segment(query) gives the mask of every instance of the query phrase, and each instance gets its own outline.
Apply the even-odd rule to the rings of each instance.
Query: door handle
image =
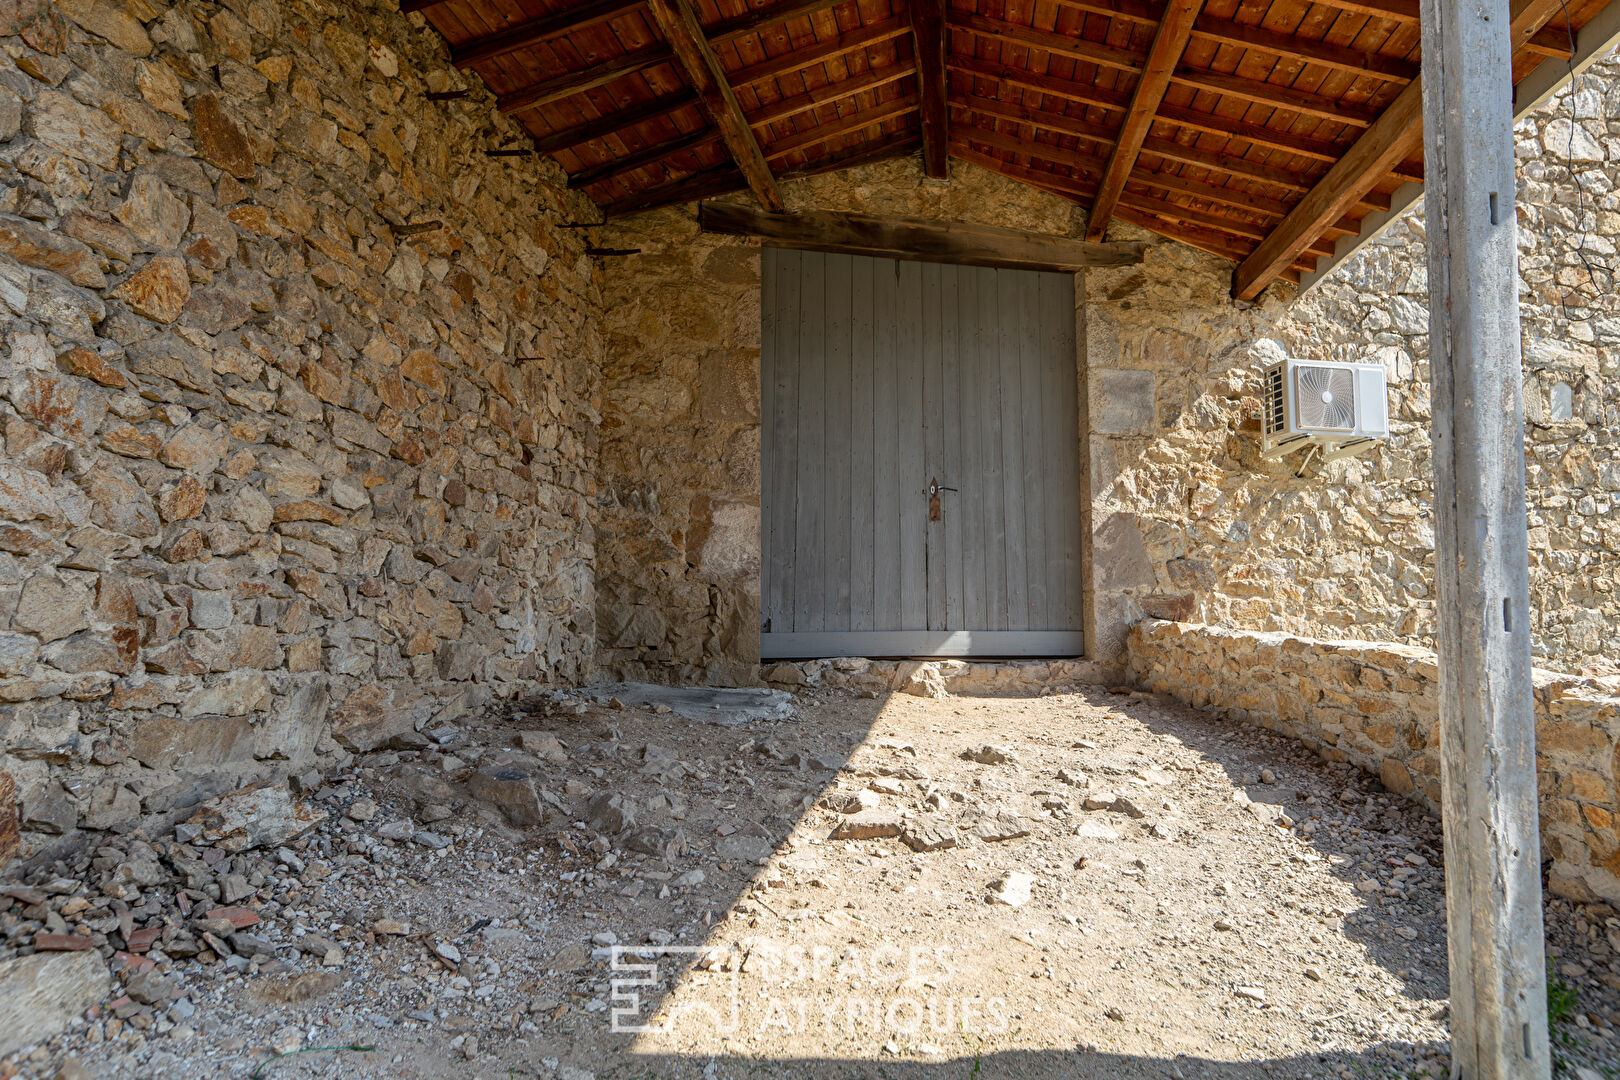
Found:
[[[932,479],[927,492],[929,499],[929,521],[934,522],[942,521],[942,509],[940,497],[940,491],[956,491],[957,489],[950,487],[942,487],[936,479]]]

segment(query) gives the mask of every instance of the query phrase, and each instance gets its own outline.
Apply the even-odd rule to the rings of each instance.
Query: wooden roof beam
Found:
[[[909,28],[899,19],[888,19],[845,32],[836,37],[809,47],[791,50],[780,55],[731,73],[729,77],[733,86],[753,84],[801,70],[854,53],[862,49],[908,34]]]
[[[546,154],[572,149],[647,121],[666,117],[679,110],[695,104],[697,100],[695,93],[685,89],[674,94],[663,95],[652,101],[621,111],[616,111],[578,125],[535,138],[534,148],[537,152]]]
[[[947,102],[946,38],[945,19],[946,0],[905,0],[906,17],[913,36],[919,95],[924,173],[935,179],[948,177],[949,112]]]
[[[1274,108],[1284,109],[1316,118],[1366,128],[1377,119],[1377,111],[1343,102],[1321,95],[1263,81],[1247,79],[1209,70],[1181,67],[1171,76],[1171,81],[1197,89],[1234,97]]]
[[[1293,258],[1319,236],[1325,227],[1338,219],[1422,143],[1422,99],[1421,79],[1412,81],[1288,215],[1239,266],[1232,281],[1234,298],[1253,300]],[[1515,0],[1510,9],[1510,48],[1515,51],[1531,39],[1561,7],[1560,0]]]
[[[952,70],[1049,94],[1082,104],[1122,112],[1128,108],[1130,95],[1126,92],[1038,73],[969,56],[953,54],[947,57],[947,65]]]
[[[1422,104],[1421,79],[1410,83],[1382,114],[1264,240],[1241,262],[1234,275],[1232,296],[1246,301],[1253,299],[1318,236],[1326,225],[1339,219],[1422,142]]]
[[[497,97],[497,108],[504,114],[540,107],[672,60],[670,48],[662,43],[656,43],[597,63],[582,69],[565,72],[536,84]]]
[[[641,8],[645,0],[595,0],[582,6],[565,9],[519,23],[504,30],[481,36],[451,47],[451,60],[454,65],[462,68],[493,59],[595,26]]]
[[[959,93],[952,93],[949,103],[970,113],[1023,124],[1111,147],[1117,134],[1114,130],[1090,123],[1081,118],[1031,106]]]
[[[705,203],[699,207],[699,223],[704,232],[755,237],[780,245],[810,250],[915,261],[939,261],[970,265],[1046,271],[1072,272],[1091,267],[1123,266],[1140,263],[1145,245],[1137,243],[1096,244],[1062,236],[967,223],[950,223],[849,213],[808,212],[789,214],[766,214],[749,207],[722,203]]]
[[[784,139],[767,145],[766,160],[776,161],[792,153],[858,132],[872,126],[918,111],[919,103],[914,97],[879,104],[871,108],[851,113],[832,122],[817,125]]]
[[[584,169],[569,176],[568,187],[574,189],[619,179],[628,174],[676,155],[716,141],[718,134],[711,129],[701,128],[667,141],[652,145],[625,156],[612,158],[598,165]]]
[[[1320,41],[1272,31],[1259,26],[1238,23],[1203,15],[1196,21],[1194,36],[1242,49],[1250,49],[1285,58],[1326,67],[1356,76],[1405,83],[1417,77],[1419,64],[1405,59],[1336,46]]]
[[[946,14],[947,25],[979,36],[1016,44],[1134,74],[1141,72],[1145,56],[1133,50],[1118,48],[1075,36],[1037,29],[1024,25],[950,8]]]
[[[649,8],[684,73],[759,203],[768,210],[781,211],[783,206],[774,178],[715,53],[703,33],[691,0],[649,0]]]
[[[827,83],[815,89],[773,102],[747,114],[749,125],[756,127],[779,122],[853,96],[913,77],[914,69],[909,63],[896,63],[880,68],[872,68],[855,77]]]
[[[1133,169],[1174,72],[1184,53],[1204,0],[1169,0],[1152,42],[1139,80],[1088,217],[1086,238],[1093,241],[1102,239],[1127,180]]]

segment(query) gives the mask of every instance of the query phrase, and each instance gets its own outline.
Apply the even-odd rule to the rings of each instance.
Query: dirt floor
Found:
[[[127,837],[95,865],[128,879],[119,859],[187,868],[199,901],[216,902],[229,873],[257,923],[196,943],[178,916],[166,916],[150,984],[11,1065],[21,1077],[311,1077],[606,1078],[1336,1077],[1444,1075],[1447,1032],[1443,889],[1438,825],[1354,770],[1326,765],[1293,743],[1160,700],[1093,690],[1034,698],[881,698],[803,691],[795,719],[731,727],[565,696],[436,733],[433,747],[371,754],[312,795],[332,816],[292,844],[220,857],[191,844]],[[1613,909],[1552,902],[1547,910],[1559,1076],[1620,1077],[1620,924]],[[525,772],[539,786],[544,823],[519,828],[490,807],[525,816]],[[56,868],[69,879],[95,876],[88,863]]]

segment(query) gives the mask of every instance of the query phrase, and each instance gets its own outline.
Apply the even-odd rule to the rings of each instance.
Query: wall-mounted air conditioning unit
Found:
[[[1324,461],[1361,454],[1389,436],[1385,369],[1380,365],[1311,361],[1289,358],[1267,366],[1265,376],[1262,454],[1273,460],[1310,445],[1319,445]]]

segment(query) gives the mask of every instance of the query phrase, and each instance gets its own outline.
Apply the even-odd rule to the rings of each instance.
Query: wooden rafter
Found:
[[[696,95],[686,88],[676,93],[621,111],[616,111],[571,127],[558,130],[535,139],[534,149],[540,153],[553,153],[574,148],[593,141],[604,138],[650,120],[667,118],[681,109],[696,105]]]
[[[1194,88],[1233,97],[1270,107],[1284,109],[1316,118],[1362,127],[1369,127],[1377,117],[1377,111],[1314,93],[1298,90],[1292,87],[1243,78],[1209,70],[1181,67],[1171,76],[1171,81]]]
[[[815,89],[776,101],[748,113],[748,122],[754,127],[780,122],[813,111],[859,94],[912,78],[915,72],[909,64],[897,63],[878,68],[872,68],[857,76],[828,83]]]
[[[595,0],[580,7],[570,8],[516,24],[504,30],[475,38],[451,49],[451,62],[458,67],[466,67],[513,53],[579,31],[587,29],[641,8],[645,0]]]
[[[1421,79],[1412,81],[1391,104],[1280,223],[1238,267],[1233,280],[1233,297],[1252,301],[1329,223],[1338,219],[1422,143],[1422,86]],[[1525,44],[1561,7],[1559,0],[1516,0],[1510,11],[1510,42],[1514,51]]]
[[[1127,179],[1130,175],[1176,67],[1182,57],[1204,0],[1169,0],[1149,50],[1141,77],[1138,82],[1089,215],[1086,236],[1094,241],[1102,238]]]
[[[1117,132],[1101,125],[1092,124],[1083,119],[1027,105],[957,93],[952,93],[949,103],[970,113],[1025,124],[1037,128],[1071,136],[1101,145],[1112,146]]]
[[[946,15],[949,27],[970,32],[978,36],[1039,49],[1046,52],[1135,74],[1141,72],[1144,56],[1133,50],[1114,47],[1075,36],[1040,30],[1025,25],[951,8]]]
[[[649,9],[674,54],[679,65],[759,203],[768,210],[779,211],[784,208],[774,177],[715,53],[704,35],[690,0],[649,0]]]
[[[1115,111],[1124,111],[1128,106],[1130,94],[1119,90],[1033,72],[975,57],[952,54],[947,59],[947,65],[951,69],[997,82],[1033,89],[1072,101]]]
[[[815,45],[789,51],[781,55],[738,70],[729,74],[733,85],[754,84],[802,70],[831,60],[840,58],[909,33],[908,28],[899,19],[888,19],[845,32]]]
[[[672,60],[672,54],[666,45],[659,43],[628,52],[582,69],[565,72],[536,84],[497,97],[497,108],[505,114],[540,107]]]
[[[905,0],[906,17],[913,36],[919,99],[924,171],[930,178],[945,178],[948,174],[949,111],[947,106],[946,35],[945,26],[946,0]]]
[[[1418,64],[1407,60],[1333,45],[1324,42],[1276,32],[1260,27],[1201,15],[1195,25],[1194,36],[1245,49],[1252,49],[1272,55],[1327,67],[1357,76],[1406,83],[1417,76]]]
[[[769,161],[777,161],[793,153],[843,137],[881,123],[919,111],[919,102],[914,98],[905,98],[879,104],[871,108],[853,112],[832,122],[818,125],[789,137],[768,144],[766,156]]]
[[[568,182],[569,188],[580,188],[614,180],[643,168],[663,161],[670,157],[715,142],[720,136],[710,128],[701,128],[667,141],[649,146],[625,156],[612,158],[601,164],[584,169],[570,175]]]

